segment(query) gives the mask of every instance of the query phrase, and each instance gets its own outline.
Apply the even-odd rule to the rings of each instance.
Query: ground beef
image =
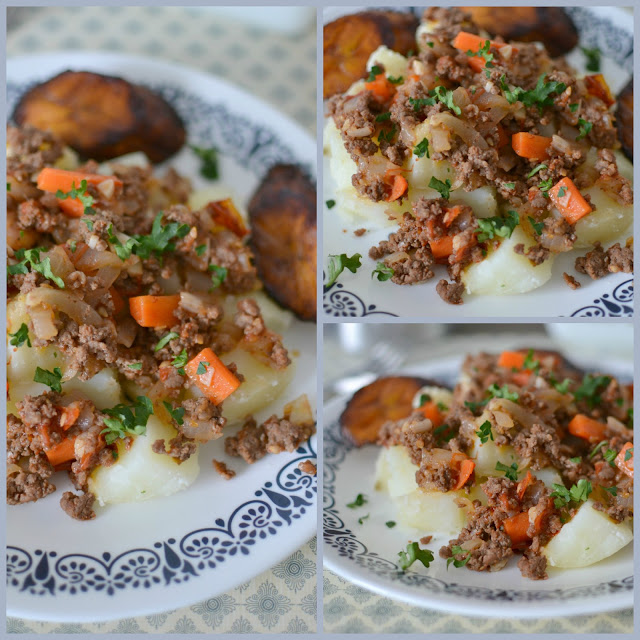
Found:
[[[347,151],[356,162],[361,157],[368,157],[378,152],[378,145],[373,141],[372,137],[376,129],[375,117],[381,112],[381,107],[370,91],[364,91],[354,96],[339,95],[331,99],[328,106],[328,111],[341,135]]]
[[[191,439],[187,438],[184,434],[179,432],[177,436],[171,439],[168,444],[167,450],[164,439],[159,439],[153,442],[152,447],[152,452],[159,454],[165,454],[170,456],[180,463],[186,461],[197,452],[197,444]]]
[[[252,298],[241,299],[237,304],[238,312],[235,317],[234,322],[237,326],[243,330],[245,337],[254,338],[262,334],[267,330],[259,308],[256,302]]]
[[[317,468],[315,464],[310,460],[303,460],[298,465],[298,469],[304,473],[310,475],[315,476],[317,473]]]
[[[252,464],[266,455],[265,436],[262,426],[258,427],[257,422],[250,416],[245,422],[240,431],[234,436],[225,438],[225,451],[229,456],[236,457],[242,457],[247,464]]]
[[[224,462],[213,459],[212,462],[214,468],[216,472],[220,475],[226,480],[230,480],[236,476],[236,472],[228,468],[228,467]]]
[[[514,252],[520,255],[526,256],[534,266],[538,266],[550,257],[550,251],[539,244],[537,245],[533,245],[525,251],[524,244],[520,243],[514,246]]]
[[[378,445],[388,447],[400,445],[406,447],[412,462],[418,466],[421,462],[424,449],[430,449],[437,445],[433,431],[434,427],[431,421],[420,412],[416,411],[410,417],[394,422],[385,422],[380,429],[377,441]]]
[[[563,277],[565,281],[570,288],[574,290],[580,288],[581,284],[576,278],[569,274],[565,272],[564,271],[563,276]]]
[[[576,258],[575,267],[577,271],[588,275],[593,279],[598,279],[603,277],[610,273],[615,273],[620,272],[629,273],[633,273],[633,250],[632,246],[621,247],[619,243],[617,243],[605,251],[599,242],[596,242],[593,249],[584,256]]]
[[[434,536],[429,535],[427,536],[423,536],[419,541],[421,545],[426,545],[430,543],[432,541],[433,537]]]
[[[21,229],[32,229],[40,233],[48,233],[62,223],[62,214],[57,211],[52,211],[45,207],[39,200],[29,199],[19,204],[18,209],[18,227]]]
[[[208,440],[220,437],[227,420],[221,415],[221,409],[206,398],[200,397],[201,398],[185,399],[181,405],[185,410],[183,417],[183,422],[186,426],[206,432]]]
[[[191,181],[187,178],[183,177],[171,166],[160,181],[160,187],[167,195],[171,201],[181,203],[186,203],[192,190]]]
[[[386,200],[391,192],[391,188],[389,184],[385,182],[382,176],[370,173],[366,170],[360,171],[352,176],[352,185],[360,195],[375,202]]]
[[[544,221],[544,225],[540,239],[540,245],[547,248],[553,247],[555,252],[563,252],[571,250],[577,238],[574,227],[567,222],[563,217],[548,216]]]
[[[95,501],[95,495],[89,492],[80,495],[76,495],[68,490],[62,496],[60,503],[61,508],[70,516],[75,519],[81,521],[94,519],[96,515],[93,509],[93,505]]]
[[[364,228],[360,228],[354,231],[354,235],[357,237],[360,237],[365,234],[367,230]]]
[[[21,471],[7,476],[7,504],[14,505],[35,501],[46,496],[55,491],[56,487],[43,474],[36,471],[32,472],[28,471]],[[41,469],[45,470],[44,463]]]
[[[534,580],[547,579],[548,577],[546,572],[547,562],[547,557],[539,553],[535,553],[527,549],[518,562],[518,566],[523,577]]]
[[[7,173],[14,177],[21,182],[29,181],[31,177],[47,165],[53,164],[62,154],[62,144],[53,134],[39,130],[29,125],[18,128],[11,126],[7,126]]]
[[[441,279],[436,286],[436,290],[439,296],[446,302],[453,305],[459,305],[463,303],[463,298],[462,298],[465,288],[463,284],[459,282],[449,282],[445,279]]]
[[[607,149],[598,149],[598,159],[595,164],[595,169],[600,173],[599,184],[607,193],[622,205],[631,205],[633,202],[633,190],[629,181],[619,173],[615,156],[611,150]]]

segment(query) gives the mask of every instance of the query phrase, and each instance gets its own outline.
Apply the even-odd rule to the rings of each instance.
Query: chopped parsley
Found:
[[[431,402],[431,396],[423,393],[424,394],[420,394],[419,399],[419,407],[420,407],[424,406],[427,402]]]
[[[395,123],[393,123],[391,129],[387,131],[381,130],[378,137],[378,142],[380,143],[384,141],[388,143],[392,142],[397,130]]]
[[[386,528],[393,528],[396,526],[396,522],[394,521],[388,521],[384,524],[388,527]]]
[[[559,392],[565,394],[568,392],[571,381],[569,378],[565,378],[565,380],[561,383],[558,382],[553,374],[550,374],[549,381],[554,388]]]
[[[88,230],[93,231],[94,226],[94,222],[92,220],[85,218],[84,217],[83,221],[86,225]]]
[[[486,443],[490,439],[492,442],[494,439],[493,434],[491,428],[491,424],[489,421],[485,421],[480,427],[478,431],[475,432],[479,438],[482,444]]]
[[[436,405],[439,411],[444,412],[448,411],[448,407],[442,402],[437,402]]]
[[[452,556],[447,559],[447,571],[452,562],[455,568],[460,568],[466,565],[469,561],[471,557],[471,551],[465,550],[458,545],[454,545],[451,549]],[[459,556],[462,555],[464,559],[456,559],[455,556]]]
[[[414,147],[413,153],[419,158],[425,157],[430,158],[429,143],[427,138],[425,136],[421,142]]]
[[[452,90],[448,90],[440,85],[436,86],[432,92],[438,100],[446,106],[457,115],[461,115],[461,108],[454,103]]]
[[[509,182],[511,183],[504,183],[504,188],[511,190],[513,190],[515,187],[515,183],[513,182]]]
[[[611,467],[615,467],[615,466],[614,462],[618,454],[616,450],[608,448],[603,454],[603,458]]]
[[[450,190],[452,185],[451,180],[447,179],[443,182],[438,179],[434,176],[432,176],[428,186],[433,189],[439,192],[443,199],[448,200],[450,196]]]
[[[465,401],[464,403],[467,408],[473,413],[477,413],[482,407],[486,406],[489,400],[489,398],[479,402],[469,401]]]
[[[600,442],[599,442],[591,452],[588,457],[590,458],[588,459],[592,459],[597,453],[604,445],[608,444],[608,440],[604,440]]]
[[[216,265],[210,264],[208,267],[208,271],[211,272],[212,287],[210,291],[219,287],[220,287],[225,280],[228,274],[228,268]]]
[[[189,225],[173,222],[163,226],[162,221],[163,212],[159,212],[154,220],[150,234],[134,236],[136,242],[131,251],[143,259],[147,259],[153,254],[160,256],[163,252],[175,251],[175,244],[171,241],[176,238],[180,239],[186,236],[190,229]]]
[[[495,466],[495,470],[500,471],[505,473],[505,477],[517,483],[518,468],[518,464],[515,462],[508,466],[498,461]]]
[[[201,375],[205,374],[208,366],[210,366],[210,363],[206,361],[200,361],[197,368],[196,373],[197,375]]]
[[[59,393],[63,390],[61,386],[62,374],[60,367],[55,367],[52,372],[48,371],[37,366],[33,380],[33,382],[42,383],[50,387],[51,390]]]
[[[504,93],[505,97],[510,104],[514,104],[519,98],[520,92],[522,91],[519,87],[514,87],[514,89],[510,89],[510,88],[506,81],[506,77],[503,73],[500,80],[501,84],[501,88]]]
[[[358,507],[362,506],[368,502],[367,497],[363,494],[358,494],[356,498],[353,502],[347,504],[346,506],[349,508],[354,509]]]
[[[544,222],[536,222],[535,219],[528,215],[528,219],[534,231],[537,235],[541,235],[542,232],[544,228]]]
[[[387,77],[388,81],[393,84],[401,84],[405,81],[404,80],[403,76],[394,77],[390,76]]]
[[[88,185],[87,180],[82,180],[79,188],[76,189],[75,182],[72,182],[72,189],[68,192],[64,192],[61,190],[57,190],[55,197],[60,200],[71,199],[80,201],[84,208],[84,215],[91,215],[95,214],[95,210],[91,207],[94,203],[94,198],[89,194],[87,192]]]
[[[534,349],[529,349],[525,358],[523,365],[523,370],[532,370],[537,376],[540,368],[540,362],[534,358]]]
[[[633,456],[633,447],[631,447],[625,452],[624,461],[629,461]]]
[[[592,123],[584,120],[580,117],[578,121],[579,127],[579,134],[576,138],[576,141],[582,140],[591,132],[593,125]]]
[[[489,78],[490,77],[490,73],[489,69],[494,67],[493,62],[494,58],[494,54],[490,52],[491,44],[490,40],[486,40],[483,46],[480,47],[476,53],[471,50],[466,51],[466,56],[473,57],[479,57],[485,60],[486,77]]]
[[[509,210],[505,217],[498,217],[480,218],[477,220],[479,228],[475,231],[479,242],[485,242],[492,239],[497,236],[504,238],[510,238],[515,228],[519,223],[519,217],[516,211]]]
[[[183,349],[181,353],[175,357],[171,364],[177,368],[179,374],[184,376],[185,374],[184,366],[187,364],[188,359],[188,355],[186,349]]]
[[[203,244],[196,247],[195,248],[195,252],[198,257],[200,257],[205,253],[206,249],[206,244]]]
[[[571,460],[569,461],[575,464],[579,464],[581,461],[581,457],[579,456],[568,459]]]
[[[543,193],[543,195],[547,196],[546,192],[553,186],[553,182],[551,178],[548,178],[550,179],[540,181],[539,185],[538,183],[538,187]],[[563,186],[561,189],[565,189]]]
[[[10,345],[14,346],[19,347],[26,343],[28,347],[32,347],[28,331],[28,326],[24,323],[22,323],[19,329],[14,333],[9,335],[11,338]]]
[[[219,178],[218,157],[218,150],[214,147],[208,148],[204,148],[193,145],[189,145],[191,149],[201,160],[200,174],[204,177],[210,180],[215,180]]]
[[[507,399],[514,402],[517,402],[519,397],[518,393],[509,391],[508,386],[504,384],[501,388],[494,382],[487,391],[490,395],[490,399],[493,398],[500,398]]]
[[[113,234],[113,226],[111,223],[107,229],[108,236],[107,238],[108,242],[112,245],[117,256],[124,262],[130,257],[134,248],[138,242],[135,238],[131,237],[126,240],[125,244],[122,244],[121,240]]]
[[[390,112],[386,112],[380,114],[376,116],[375,121],[378,122],[382,122],[387,121],[391,118],[391,114]]]
[[[606,491],[615,497],[617,496],[617,494],[618,488],[614,486],[610,487],[602,487],[603,490]]]
[[[550,82],[545,82],[546,72],[540,76],[534,89],[529,91],[525,91],[520,88],[517,89],[518,99],[523,102],[526,106],[538,106],[539,111],[543,112],[543,107],[553,105],[553,99],[551,93],[560,94],[567,88],[564,83],[552,81]]]
[[[382,68],[376,65],[373,65],[366,79],[366,82],[374,82],[377,76],[382,74],[383,72]]]
[[[142,435],[146,433],[146,427],[149,416],[153,414],[153,406],[149,398],[142,396],[138,396],[135,403],[132,405],[119,404],[112,408],[103,410],[103,412],[111,417],[103,419],[106,427],[100,432],[105,435],[105,440],[107,444],[111,444],[120,438],[125,438],[127,434]]]
[[[174,339],[179,338],[179,334],[175,332],[169,332],[158,342],[154,348],[154,352],[158,351],[165,347],[170,341]]]
[[[358,519],[358,522],[361,526],[364,522],[364,521],[370,517],[370,514],[366,514],[368,515],[363,516]]]
[[[562,485],[554,483],[552,486],[554,490],[549,496],[555,498],[554,502],[555,506],[559,509],[567,505],[571,502],[577,503],[586,501],[591,493],[592,491],[592,486],[590,481],[582,478],[578,482],[569,489]]]
[[[77,243],[75,239],[71,239],[70,241],[69,239],[69,247],[71,252],[74,253],[75,253],[77,247]]]
[[[130,364],[128,366],[129,369],[136,370],[141,370],[142,368],[142,363],[140,362],[136,363]]]
[[[593,48],[579,47],[586,58],[586,62],[585,66],[587,70],[596,73],[600,71],[601,55],[599,48],[595,47]]]
[[[604,390],[611,381],[610,376],[593,376],[587,373],[584,377],[580,387],[576,391],[574,395],[576,400],[585,400],[590,409],[601,403],[601,396],[598,392]]]
[[[525,177],[528,179],[532,177],[540,171],[544,169],[547,169],[548,167],[546,164],[542,163],[538,165]]]
[[[357,270],[361,265],[361,254],[355,254],[350,257],[343,253],[339,255],[329,255],[328,272],[328,277],[325,287],[331,287],[336,281],[345,268],[355,274]]]
[[[30,249],[20,249],[16,251],[14,255],[19,262],[14,265],[9,265],[7,268],[8,273],[12,275],[29,273],[29,267],[33,272],[37,272],[47,279],[55,283],[59,288],[64,289],[65,285],[64,281],[59,277],[54,274],[51,268],[51,262],[49,257],[41,258],[39,254],[48,252],[48,249],[42,248],[34,248]]]
[[[565,186],[563,186],[559,188],[557,193],[557,197],[560,198],[564,197],[566,195],[567,189]]]
[[[425,549],[420,549],[418,542],[412,542],[407,545],[406,550],[398,553],[399,558],[400,558],[398,563],[401,569],[405,572],[415,561],[419,561],[427,568],[429,568],[430,564],[434,559],[433,553],[429,550]]]
[[[414,112],[419,112],[423,107],[427,106],[431,106],[435,105],[436,99],[433,97],[416,99],[409,96],[408,100],[409,104],[413,107]]]
[[[573,103],[569,105],[569,110],[573,113],[574,113],[578,110],[579,106],[579,103]]]
[[[379,281],[386,281],[393,277],[394,273],[393,269],[387,266],[382,262],[378,262],[375,268],[372,272],[372,279],[375,275]]]
[[[184,421],[183,419],[185,411],[184,407],[181,407],[174,409],[170,403],[166,401],[162,401],[164,406],[172,418],[179,425],[183,425]]]

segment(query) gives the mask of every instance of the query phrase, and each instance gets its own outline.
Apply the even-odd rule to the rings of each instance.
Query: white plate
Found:
[[[362,254],[362,266],[355,275],[345,269],[334,286],[325,290],[323,300],[324,313],[329,317],[342,318],[372,316],[431,317],[551,317],[566,316],[589,317],[617,317],[633,315],[633,280],[629,274],[611,274],[599,281],[581,276],[582,288],[572,291],[563,280],[562,272],[574,273],[575,258],[588,250],[576,250],[555,259],[552,279],[540,288],[528,293],[515,296],[488,296],[466,295],[463,305],[450,305],[444,302],[436,292],[435,285],[441,277],[446,277],[446,270],[441,266],[432,280],[412,286],[401,286],[371,278],[376,263],[368,257],[369,248],[386,239],[395,227],[381,227],[364,219],[354,220],[339,215],[339,201],[331,210],[324,208],[323,221],[325,275],[329,254]],[[629,13],[617,7],[569,7],[569,12],[580,33],[580,46],[599,47],[603,55],[602,70],[615,94],[620,90],[631,76],[633,52],[633,20]],[[329,172],[329,162],[325,156],[323,164],[324,201],[335,199],[335,184]],[[577,49],[568,56],[570,63],[580,70],[585,58]],[[349,11],[343,8],[324,12],[325,23]],[[369,229],[368,233],[356,238],[353,232],[360,228]],[[623,245],[630,231],[621,239]]]
[[[422,534],[415,530],[388,529],[385,521],[395,520],[395,508],[387,495],[376,492],[373,486],[374,470],[379,448],[371,445],[356,449],[342,437],[338,420],[348,398],[337,398],[325,405],[324,414],[323,458],[324,472],[323,500],[324,562],[326,568],[359,585],[383,595],[415,605],[463,615],[498,617],[536,618],[599,613],[633,606],[633,544],[629,545],[613,556],[590,567],[564,571],[549,569],[549,579],[542,581],[533,581],[523,578],[513,559],[506,569],[493,573],[477,572],[451,566],[447,572],[445,561],[437,555],[439,550],[450,538],[436,536],[427,547],[433,551],[435,559],[428,570],[417,562],[404,574],[397,564],[399,550],[404,550],[409,540],[418,540]],[[407,373],[420,375],[454,385],[463,358],[454,357],[407,369]],[[626,378],[632,377],[630,363],[617,363],[605,366],[606,370]],[[364,493],[370,502],[361,508],[351,509],[345,506],[354,500],[358,493]],[[361,526],[357,519],[370,514]]]
[[[58,491],[39,502],[7,508],[7,614],[29,619],[88,622],[149,614],[176,608],[228,590],[270,568],[310,539],[316,532],[316,479],[297,470],[298,461],[315,457],[315,438],[293,453],[267,457],[250,467],[239,460],[230,461],[239,474],[229,483],[215,473],[210,460],[224,458],[223,438],[204,447],[199,456],[201,472],[196,482],[186,490],[168,498],[100,509],[97,518],[86,523],[73,520],[61,511],[58,501],[66,481],[56,482]],[[159,91],[173,104],[185,122],[189,142],[203,147],[216,146],[220,152],[222,182],[231,186],[244,206],[267,169],[276,162],[297,162],[315,174],[316,144],[304,130],[258,99],[214,77],[179,66],[129,56],[76,52],[27,57],[11,60],[7,64],[9,112],[27,85],[45,80],[66,69],[88,70],[123,76]],[[293,358],[297,373],[280,400],[256,416],[264,419],[304,391],[313,400],[316,394],[316,325],[295,321],[285,335],[285,346],[301,355]],[[196,188],[208,184],[198,177],[198,163],[187,148],[169,162],[193,181]]]

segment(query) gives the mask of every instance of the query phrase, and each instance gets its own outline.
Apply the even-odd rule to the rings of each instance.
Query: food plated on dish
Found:
[[[325,554],[329,568],[362,585],[425,606],[449,609],[460,605],[468,614],[502,615],[500,608],[485,606],[484,600],[518,602],[518,609],[510,615],[563,615],[561,602],[566,601],[573,613],[595,594],[608,595],[607,583],[631,588],[633,489],[632,385],[626,375],[611,375],[603,364],[598,370],[580,370],[554,351],[523,349],[492,353],[480,353],[377,380],[330,408],[326,437]]]
[[[632,166],[630,162],[627,93],[620,98],[620,108],[603,72],[578,72],[562,58],[552,57],[543,44],[486,31],[486,15],[478,15],[482,28],[462,9],[427,9],[416,31],[414,55],[404,55],[383,43],[369,55],[364,76],[329,99],[324,137],[328,234],[327,289],[345,269],[367,271],[374,280],[371,286],[390,287],[378,281],[415,285],[437,278],[436,291],[445,302],[458,305],[467,299],[529,293],[551,281],[576,289],[582,285],[577,273],[596,281],[608,274],[632,273],[633,247],[630,231],[633,217]],[[558,55],[557,39],[549,35],[547,45]],[[364,13],[340,19],[362,22]],[[562,257],[562,269],[552,268],[557,257]]]
[[[275,277],[289,262],[306,255],[315,239],[314,186],[300,165],[310,166],[304,139],[293,125],[266,108],[262,125],[247,117],[244,106],[254,99],[211,78],[183,70],[177,83],[176,69],[135,59],[136,71],[125,74],[145,87],[114,77],[127,63],[119,56],[95,56],[85,64],[62,54],[31,77],[46,83],[13,94],[20,107],[32,101],[27,121],[8,130],[9,274],[9,438],[8,499],[13,504],[8,544],[19,559],[43,548],[57,559],[55,592],[69,602],[100,590],[97,583],[81,591],[65,582],[64,563],[81,556],[100,565],[97,570],[106,580],[135,548],[153,558],[155,543],[184,545],[199,532],[207,541],[174,549],[193,579],[170,578],[158,557],[147,567],[159,597],[152,609],[169,608],[160,586],[166,583],[185,605],[213,589],[201,579],[215,571],[217,589],[225,590],[263,569],[252,549],[271,547],[277,533],[287,554],[314,532],[307,512],[313,501],[313,385],[295,379],[298,374],[312,380],[315,328],[295,318],[315,319],[315,310],[301,294],[291,303],[299,279]],[[151,93],[147,87],[171,87],[151,94],[179,126],[167,129],[159,146],[150,126],[142,143],[139,128],[156,113],[156,103],[126,121],[126,105],[147,108],[138,98],[116,104],[127,125],[122,132],[123,150],[109,133],[113,121],[86,118],[87,104],[78,93],[78,85],[102,86],[101,100],[108,103],[110,86],[125,87],[130,95]],[[216,124],[226,108],[227,133],[241,121],[248,135],[261,126],[279,131],[243,165],[244,138],[233,142],[202,124]],[[150,609],[127,582],[120,598],[110,598],[116,609],[96,601],[83,612],[97,620]],[[74,620],[73,604],[51,613],[45,601],[32,602],[33,590],[23,588],[10,599],[22,615]],[[266,484],[292,494],[280,499],[292,503],[295,492],[307,493],[277,526],[274,505],[255,499]],[[76,526],[91,527],[94,521],[106,532],[130,522],[134,529],[126,541],[94,537],[94,543],[65,535]],[[50,519],[58,504],[81,524],[63,515],[49,541],[39,540],[31,525],[39,512]],[[267,220],[274,215],[287,216],[305,243],[302,249],[283,232],[284,249],[276,244]],[[65,117],[75,126],[84,121],[91,148],[66,146]],[[235,547],[254,502],[263,521],[254,524],[249,545],[237,557]],[[13,571],[10,585],[19,588],[34,578],[25,562]],[[54,74],[72,65],[91,69],[78,84],[70,73]],[[57,135],[31,127],[34,114],[41,114]],[[75,87],[72,100],[57,88],[61,78]],[[158,168],[150,164],[154,151],[171,162]],[[285,148],[296,139],[302,147],[298,159]],[[282,488],[280,474],[294,473],[295,481]],[[114,149],[100,152],[97,140],[113,142]],[[177,517],[157,521],[158,515],[169,508]],[[230,479],[235,490],[220,491],[221,484]],[[216,562],[203,560],[210,553],[218,554]],[[94,149],[101,163],[89,159]]]

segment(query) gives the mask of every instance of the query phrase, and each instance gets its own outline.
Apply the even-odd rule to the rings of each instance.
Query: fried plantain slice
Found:
[[[617,99],[618,103],[616,111],[616,120],[620,142],[622,143],[622,150],[628,159],[633,163],[633,77],[622,90]]]
[[[325,99],[337,93],[341,93],[347,90],[351,84],[365,75],[367,61],[371,53],[382,44],[402,54],[407,54],[411,49],[416,50],[415,32],[420,21],[414,14],[391,11],[372,10],[341,17],[323,27],[323,47],[324,51],[323,72],[324,76],[323,95]]]
[[[251,231],[250,243],[255,255],[256,268],[267,292],[282,306],[291,310],[302,320],[316,320],[316,244],[317,238],[316,187],[300,167],[293,165],[276,165],[270,169],[250,201],[249,212]]]
[[[520,7],[461,7],[464,11],[469,12],[477,26],[485,30],[490,34],[502,36],[506,41],[513,40],[523,42],[542,42],[551,56],[555,57],[566,54],[578,44],[578,32],[573,22],[564,9],[556,7]]]
[[[340,417],[340,424],[346,436],[358,446],[369,443],[375,443],[381,426],[388,421],[395,421],[409,416],[412,412],[412,402],[415,395],[423,386],[443,386],[439,383],[418,377],[402,376],[380,377],[370,384],[357,391],[350,400]]]
[[[134,151],[143,151],[153,163],[164,161],[182,147],[186,138],[185,128],[177,113],[165,100],[146,88],[129,82],[121,78],[83,71],[66,71],[24,93],[14,111],[13,120],[20,125],[29,124],[39,129],[51,131],[84,157],[99,160],[106,160]]]

